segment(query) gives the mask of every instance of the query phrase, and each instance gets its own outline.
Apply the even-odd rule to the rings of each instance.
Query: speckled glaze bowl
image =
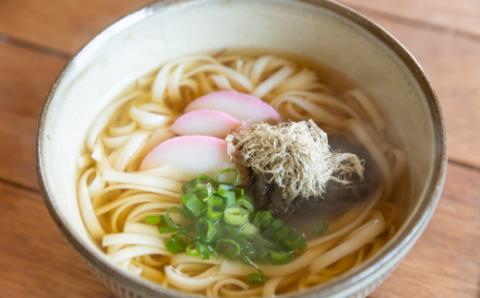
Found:
[[[132,276],[113,265],[89,238],[80,218],[76,195],[76,158],[82,148],[87,129],[94,119],[119,91],[136,78],[172,58],[192,53],[228,48],[264,48],[304,56],[341,72],[364,88],[388,115],[398,130],[404,143],[410,168],[410,196],[403,198],[408,206],[406,215],[396,236],[375,256],[353,270],[331,282],[294,295],[296,297],[364,297],[379,285],[409,251],[426,226],[440,197],[446,170],[446,144],[444,123],[437,100],[427,79],[414,58],[389,34],[366,18],[339,4],[325,0],[311,1],[267,0],[208,0],[186,1],[161,1],[132,13],[109,27],[93,39],[73,58],[60,75],[47,100],[40,121],[37,139],[38,172],[46,203],[51,214],[68,240],[101,280],[120,297],[185,297],[186,295]]]

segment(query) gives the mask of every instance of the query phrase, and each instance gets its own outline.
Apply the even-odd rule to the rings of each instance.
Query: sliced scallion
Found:
[[[264,229],[269,226],[274,219],[270,211],[258,211],[255,216],[253,221],[254,225],[261,229]]]
[[[254,207],[252,203],[248,200],[244,198],[240,199],[235,202],[235,205],[239,207],[243,207],[245,209],[250,213],[253,213],[254,211]]]
[[[233,225],[242,225],[248,223],[249,213],[246,209],[239,207],[230,207],[225,209],[224,214],[224,219],[226,223]]]
[[[201,175],[182,186],[184,193],[181,199],[182,207],[172,207],[161,215],[153,215],[145,217],[145,222],[157,225],[161,233],[169,233],[173,234],[165,242],[165,246],[168,251],[175,253],[184,252],[189,255],[196,256],[206,259],[216,255],[221,255],[228,258],[238,259],[258,270],[261,263],[283,264],[290,261],[294,255],[304,249],[306,245],[304,236],[288,226],[282,220],[273,218],[270,211],[256,211],[251,199],[243,187],[236,185],[238,178],[231,175],[239,175],[236,171],[226,170],[214,179],[205,175]],[[253,283],[262,281],[257,276],[253,275],[248,279]],[[183,218],[180,222],[176,216],[172,218],[172,212]]]
[[[161,215],[150,215],[146,217],[145,222],[148,224],[156,225],[160,223],[161,223]]]
[[[212,221],[216,222],[222,218],[225,207],[225,203],[223,199],[220,197],[214,195],[214,196],[209,197],[207,205],[207,218]]]
[[[215,180],[221,183],[229,184],[234,185],[238,185],[239,179],[239,172],[237,169],[233,168],[229,168],[221,171],[215,176]]]
[[[262,285],[264,284],[266,280],[266,276],[261,272],[255,272],[246,276],[245,281],[250,284],[255,285]]]
[[[187,255],[194,256],[200,256],[200,253],[196,247],[192,245],[188,245],[186,248],[185,252]]]
[[[185,207],[191,212],[194,217],[198,217],[204,212],[205,208],[205,203],[201,200],[199,199],[197,195],[191,193],[182,197],[182,201]]]
[[[271,251],[270,254],[270,259],[273,265],[274,264],[278,264],[278,265],[287,263],[291,261],[293,257],[292,253],[288,252],[275,251]]]
[[[185,238],[181,235],[176,234],[172,236],[165,242],[165,246],[167,250],[173,253],[177,253],[184,252],[187,246],[187,242]]]
[[[222,238],[222,239],[217,240],[216,249],[228,258],[235,259],[239,257],[241,252],[241,248],[240,246],[235,240]]]
[[[213,249],[210,245],[200,242],[196,242],[195,245],[202,259],[209,259],[211,254],[214,250]]]
[[[240,230],[240,234],[245,236],[248,237],[252,237],[258,234],[258,228],[252,224],[251,223],[247,223],[243,225]]]

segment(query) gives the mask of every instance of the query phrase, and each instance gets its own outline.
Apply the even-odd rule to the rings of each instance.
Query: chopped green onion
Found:
[[[180,228],[179,227],[175,222],[174,223],[170,215],[170,213],[175,209],[170,209],[164,214],[163,219],[163,220],[167,226],[171,228],[176,230]]]
[[[174,235],[173,235],[165,242],[165,246],[167,250],[173,253],[178,253],[183,252],[186,250],[187,244],[186,239],[180,235],[176,234]]]
[[[177,231],[177,228],[170,226],[165,222],[165,215],[162,216],[162,221],[158,228],[159,232],[162,234],[171,233]]]
[[[156,225],[160,223],[161,223],[162,220],[161,215],[150,215],[146,217],[145,222],[148,224]]]
[[[285,237],[277,240],[290,250],[295,251],[299,251],[303,250],[306,246],[306,244],[304,236],[293,230],[291,230],[289,234]]]
[[[235,191],[225,189],[227,188],[223,186],[225,185],[220,185],[217,191],[217,193],[219,196],[224,198],[226,202],[226,206],[229,207],[233,206],[235,203],[236,199],[236,195]]]
[[[225,203],[226,207],[231,207],[235,206],[235,199],[236,201],[235,195],[230,195],[230,192],[225,199]]]
[[[254,268],[257,269],[259,269],[259,266],[252,260],[257,258],[255,253],[250,254],[252,255],[246,254],[242,255],[242,260],[245,264],[249,265]]]
[[[320,223],[314,228],[313,233],[314,235],[319,236],[325,233],[328,227],[328,224],[324,223]]]
[[[241,227],[243,226],[236,226],[228,224],[226,224],[222,226],[222,232],[224,236],[231,238],[237,238],[240,233]]]
[[[212,221],[216,222],[222,218],[223,216],[223,212],[225,208],[225,204],[224,200],[220,197],[215,196],[211,196],[208,200],[207,211],[207,218]]]
[[[191,245],[188,245],[186,248],[185,252],[187,255],[194,256],[200,256],[200,253],[197,248]]]
[[[286,239],[288,238],[291,231],[289,227],[285,225],[283,225],[275,231],[274,238],[277,239]]]
[[[254,211],[254,207],[252,203],[248,200],[244,198],[237,200],[235,203],[236,206],[241,207],[242,207],[248,211],[248,212],[253,213]]]
[[[258,228],[252,224],[250,223],[246,223],[241,227],[240,234],[245,235],[243,236],[251,237],[257,234],[258,234]]]
[[[205,175],[201,175],[182,186],[184,193],[181,199],[182,207],[170,207],[165,214],[148,216],[144,219],[146,223],[158,224],[160,233],[173,233],[164,244],[167,250],[174,253],[184,252],[189,255],[208,259],[212,256],[219,255],[229,258],[238,259],[258,270],[261,263],[283,264],[291,261],[295,253],[300,252],[306,245],[304,236],[288,226],[281,219],[274,219],[270,211],[260,211],[256,212],[252,200],[246,193],[243,187],[235,185],[238,181],[238,171],[229,169],[222,172],[214,179]],[[174,211],[184,217],[183,221],[174,222],[171,215]],[[249,278],[253,284],[263,282],[258,276],[253,275]],[[233,176],[230,180],[227,176]]]
[[[217,251],[221,252],[228,258],[234,259],[239,257],[241,252],[241,248],[240,246],[235,240],[222,238],[217,241],[216,247]]]
[[[256,272],[248,275],[247,275],[245,279],[247,283],[254,285],[263,285],[266,281],[266,276],[261,272]]]
[[[211,242],[214,238],[217,233],[218,229],[217,228],[212,222],[202,218],[195,225],[197,231],[200,235],[201,238],[207,242]]]
[[[215,176],[215,180],[221,183],[226,183],[234,185],[238,185],[239,179],[239,172],[237,169],[233,168],[229,168],[221,171]]]
[[[283,221],[276,219],[274,219],[270,224],[265,227],[264,234],[271,238],[276,239],[275,237],[276,235],[277,230],[284,226]]]
[[[264,229],[270,225],[273,221],[274,220],[270,211],[258,211],[255,216],[253,221],[254,225],[261,229]]]
[[[270,254],[270,259],[272,263],[278,265],[287,263],[291,261],[293,257],[293,254],[288,252],[283,252],[271,251]]]
[[[182,201],[185,207],[191,212],[194,217],[198,217],[202,214],[205,209],[205,205],[195,194],[191,193],[190,193],[188,194],[187,194],[182,197]]]
[[[226,209],[225,210],[224,215],[224,219],[226,223],[233,225],[242,225],[248,222],[249,213],[246,209],[239,207],[230,207]]]
[[[177,229],[170,227],[166,225],[160,225],[158,229],[160,234],[164,234],[171,233],[177,231]]]
[[[202,259],[209,259],[210,257],[211,252],[213,252],[214,251],[212,247],[210,245],[200,242],[196,242],[195,244],[198,251]]]
[[[196,189],[196,194],[201,198],[205,198],[209,197],[212,193],[212,185],[210,184],[197,184]]]
[[[210,196],[214,187],[216,187],[217,182],[213,179],[210,177],[206,175],[199,175],[198,177],[192,180],[183,186],[182,189],[184,193],[196,193],[200,198],[204,198]]]
[[[236,191],[237,196],[242,197],[246,196],[245,195],[245,189],[243,188],[237,188]]]
[[[253,238],[251,243],[255,251],[255,259],[260,262],[268,262],[270,261],[269,256],[270,251],[277,249],[275,244],[261,236],[262,235],[258,235],[254,237]]]
[[[210,221],[207,221],[208,225],[208,228],[206,236],[206,241],[209,242],[213,241],[218,231],[217,227]]]
[[[218,186],[218,190],[223,191],[235,191],[239,189],[239,188],[233,185],[227,184],[219,184]]]
[[[256,247],[257,250],[261,249],[264,250],[271,250],[275,248],[275,245],[270,241],[260,236],[261,237],[256,237],[254,238],[252,243],[254,247]]]

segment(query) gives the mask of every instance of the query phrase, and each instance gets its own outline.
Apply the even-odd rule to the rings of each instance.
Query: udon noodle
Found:
[[[221,53],[216,55],[193,55],[167,62],[156,71],[140,78],[102,111],[91,127],[86,138],[85,151],[79,159],[78,200],[84,224],[91,236],[104,250],[110,260],[125,270],[164,286],[190,293],[201,294],[211,297],[266,297],[304,290],[327,282],[357,266],[376,253],[395,234],[397,227],[397,208],[391,200],[394,182],[401,178],[406,166],[403,152],[386,139],[386,121],[377,107],[361,90],[353,89],[338,94],[325,85],[315,71],[279,56],[269,55],[242,55]],[[176,168],[167,165],[145,171],[138,170],[141,160],[153,147],[174,135],[168,128],[191,100],[215,90],[235,90],[259,97],[275,108],[284,119],[299,120],[312,119],[328,133],[341,133],[352,138],[367,150],[380,172],[380,181],[369,198],[332,221],[324,235],[308,240],[306,251],[286,265],[259,265],[268,279],[264,285],[250,285],[243,278],[254,269],[242,263],[219,257],[206,259],[180,254],[173,255],[165,248],[164,241],[168,235],[160,234],[156,227],[145,223],[147,215],[161,214],[171,207],[180,205],[181,187],[184,182],[175,178]]]

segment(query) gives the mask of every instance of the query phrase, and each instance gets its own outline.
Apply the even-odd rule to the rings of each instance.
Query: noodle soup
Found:
[[[78,200],[83,221],[90,235],[114,263],[133,274],[180,291],[214,297],[267,297],[300,291],[334,279],[371,257],[395,234],[401,209],[397,201],[405,194],[406,161],[394,129],[371,99],[353,84],[336,72],[287,55],[241,51],[224,51],[217,54],[200,54],[172,60],[153,72],[140,78],[115,99],[96,119],[86,136],[84,153],[79,159]],[[299,158],[294,151],[278,152],[279,148],[297,144],[305,135],[315,150],[324,144],[329,161],[323,166],[302,161],[288,171],[287,164],[281,164],[281,171],[274,171],[273,158],[260,167],[252,156],[272,149],[270,158],[278,153],[293,161]],[[281,146],[271,149],[248,141],[268,142],[262,133],[277,130]],[[286,173],[298,173],[313,181],[313,187]],[[259,150],[245,152],[249,144]],[[249,242],[268,244],[250,246]],[[318,181],[326,177],[324,185]]]

